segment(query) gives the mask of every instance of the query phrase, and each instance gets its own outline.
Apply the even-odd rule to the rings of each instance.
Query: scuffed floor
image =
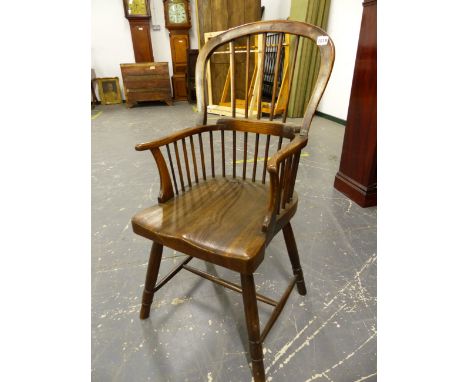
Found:
[[[150,241],[133,234],[130,223],[131,216],[141,208],[155,204],[159,189],[157,171],[151,154],[134,151],[134,144],[157,138],[178,129],[193,126],[195,114],[191,105],[180,103],[172,107],[155,105],[136,107],[127,111],[124,105],[99,106],[94,110],[102,112],[92,121],[92,381],[206,381],[235,382],[251,380],[241,295],[225,289],[183,270],[155,295],[150,318],[144,321],[139,320],[139,307],[150,246]],[[339,163],[344,126],[316,117],[311,129],[309,143],[301,160],[296,188],[300,198],[298,212],[292,221],[309,294],[301,296],[294,290],[281,315],[264,343],[265,365],[268,381],[323,381],[346,382],[376,381],[376,208],[362,209],[333,188],[333,182]],[[255,276],[258,291],[275,299],[280,297],[292,274],[282,234],[273,239]],[[237,274],[195,259],[191,264],[234,282],[240,283]],[[164,274],[183,258],[181,254],[165,248],[160,274]],[[272,308],[259,302],[260,321],[264,325]]]

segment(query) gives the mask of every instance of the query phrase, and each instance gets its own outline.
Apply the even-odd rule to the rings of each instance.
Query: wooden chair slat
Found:
[[[264,74],[264,64],[265,60],[266,44],[266,38],[267,34],[263,32],[262,37],[263,35],[262,42],[262,48],[260,52],[259,53],[259,85],[257,91],[258,91],[257,96],[257,120],[261,119],[262,113],[262,81]]]
[[[179,177],[182,191],[185,191],[185,187],[181,165],[179,153],[178,148],[177,142],[176,140],[173,144],[174,146],[174,150],[176,155],[176,159]]]
[[[271,135],[267,135],[265,148],[264,163],[262,178],[262,182],[264,185],[266,177],[266,172],[268,159],[270,140]]]
[[[199,143],[200,153],[202,168],[203,179],[206,180],[206,176],[205,161],[204,153],[203,142],[202,134],[200,133],[198,133]]]
[[[248,133],[246,132],[244,132],[244,142],[243,161],[243,175],[242,177],[244,181],[246,178],[246,173],[247,159],[247,155],[248,137]]]
[[[229,44],[230,54],[230,69],[231,91],[231,101],[232,117],[235,118],[236,116],[236,105],[235,84],[235,49],[234,42],[230,42]]]
[[[244,104],[245,102],[245,118],[248,118],[249,102],[249,79],[250,59],[250,35],[248,35],[246,39],[246,62],[245,83],[245,99]]]
[[[233,152],[232,156],[233,160],[233,178],[236,178],[236,131],[234,130],[232,131],[233,145]]]
[[[213,137],[213,132],[211,131],[209,132],[210,142],[211,162],[211,166],[212,176],[214,179],[215,175],[215,159],[214,154]]]
[[[175,188],[175,191],[177,195],[179,194],[178,189],[177,181],[175,173],[172,159],[169,147],[169,144],[168,144],[164,146],[166,146],[168,158],[170,163],[171,172],[172,176],[173,184]]]
[[[226,169],[225,150],[225,141],[224,130],[221,130],[221,135],[222,159],[222,176],[224,177],[226,176],[225,167]]]
[[[294,73],[297,55],[300,36],[296,36],[294,40],[294,46],[293,50],[292,59],[289,68],[289,85],[286,98],[285,105],[285,109],[283,113],[282,122],[286,124],[288,109],[293,80],[294,76]]]
[[[199,183],[197,163],[196,156],[193,139],[193,138],[192,134],[189,138],[190,142],[192,157],[194,172],[195,179],[196,183]]]
[[[252,181],[255,182],[256,178],[256,174],[258,155],[259,139],[259,135],[258,133],[256,134],[255,143],[254,160],[253,164],[252,177]]]
[[[274,116],[275,104],[277,92],[278,82],[278,78],[280,62],[281,54],[283,46],[282,47],[284,37],[284,33],[280,33],[279,36],[277,45],[276,49],[276,57],[274,73],[274,78],[273,85],[271,102],[270,109],[270,118],[269,116],[270,121],[273,120]]]
[[[183,138],[182,141],[183,150],[185,165],[188,183],[189,187],[192,187],[191,176],[189,163],[187,150],[186,145],[185,138]]]

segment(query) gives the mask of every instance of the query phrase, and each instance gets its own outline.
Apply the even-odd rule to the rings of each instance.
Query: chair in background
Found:
[[[334,44],[325,31],[315,26],[300,22],[279,20],[252,23],[233,28],[213,38],[200,50],[196,68],[197,103],[200,116],[197,126],[183,130],[161,139],[137,145],[136,151],[149,150],[155,159],[160,175],[159,204],[143,210],[133,217],[132,224],[134,232],[152,241],[140,315],[141,320],[148,317],[154,294],[182,268],[230,289],[242,293],[252,364],[252,373],[256,382],[265,381],[262,344],[284,306],[295,284],[300,294],[306,295],[306,288],[292,228],[290,222],[297,209],[298,196],[294,189],[301,151],[307,144],[310,125],[331,73],[334,60]],[[309,39],[316,42],[321,55],[321,65],[316,83],[300,126],[286,124],[287,106],[281,122],[275,122],[273,112],[278,93],[278,71],[285,34],[290,34],[292,38],[290,76],[294,75],[298,47],[301,39]],[[262,46],[254,48],[265,55],[267,38],[270,33],[278,33],[269,120],[261,120],[262,95],[258,93],[256,119],[249,119],[249,104],[246,91],[244,115],[236,115],[235,53],[238,46],[245,50],[245,89],[248,89],[252,44],[260,40]],[[266,247],[279,231],[283,232],[294,275],[281,299],[277,301],[256,293],[253,273],[263,261]],[[207,124],[206,66],[209,59],[216,50],[227,45],[230,50],[230,81],[232,118],[219,119],[215,124]],[[214,276],[188,265],[193,256],[240,273],[241,286]],[[187,258],[156,284],[164,246],[186,254]],[[272,305],[274,310],[264,329],[260,331],[257,300]],[[263,92],[261,82],[255,90]],[[254,160],[246,159],[250,150]],[[263,35],[257,40],[254,35]]]

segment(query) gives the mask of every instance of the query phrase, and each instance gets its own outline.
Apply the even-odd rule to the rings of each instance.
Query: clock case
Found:
[[[150,1],[149,0],[145,0],[146,10],[147,15],[133,15],[128,13],[128,8],[129,0],[123,0],[124,9],[125,13],[125,17],[129,20],[136,20],[134,19],[141,20],[149,20],[151,17],[150,5]]]
[[[151,14],[149,0],[145,0],[147,15],[133,15],[128,13],[128,0],[123,0],[125,16],[129,21],[132,39],[135,61],[136,63],[153,62],[154,58],[152,47],[150,29],[150,25]]]
[[[172,59],[173,73],[172,81],[174,97],[175,100],[188,100],[187,81],[187,52],[190,48],[189,30],[191,27],[191,16],[189,6],[189,1],[185,0],[181,2],[184,6],[187,17],[187,22],[174,24],[169,22],[169,6],[171,2],[170,0],[163,0],[164,5],[165,25],[169,32]]]
[[[167,29],[172,30],[187,30],[191,28],[191,16],[189,6],[189,1],[185,0],[181,2],[180,3],[184,5],[185,10],[187,17],[187,22],[185,23],[171,23],[169,19],[169,8],[168,8],[171,2],[171,0],[163,0],[164,5],[165,25]]]

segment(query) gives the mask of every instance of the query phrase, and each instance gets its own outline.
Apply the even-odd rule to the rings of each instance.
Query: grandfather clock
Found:
[[[187,84],[186,80],[187,64],[187,51],[190,47],[189,30],[191,27],[189,0],[163,0],[164,4],[165,21],[166,27],[169,31],[173,69],[173,84],[174,98],[177,100],[187,100]]]
[[[135,61],[136,63],[147,62],[153,62],[154,60],[151,39],[149,22],[151,17],[149,2],[151,0],[123,0],[125,16],[128,20],[130,25]]]

